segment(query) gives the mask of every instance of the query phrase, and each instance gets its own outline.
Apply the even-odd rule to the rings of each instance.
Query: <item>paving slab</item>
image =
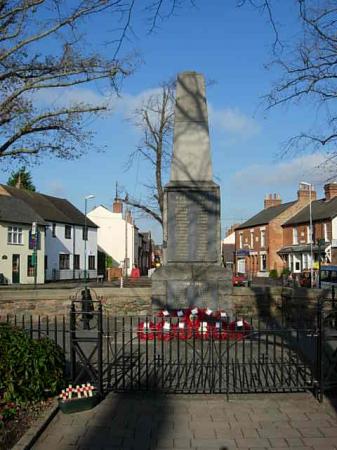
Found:
[[[171,395],[145,394],[109,394],[94,410],[69,415],[57,414],[32,448],[34,450],[158,450],[162,449],[193,450],[215,449],[220,450],[275,450],[280,449],[337,450],[337,433],[336,404],[326,399],[321,405],[311,394],[266,395],[262,394],[237,396],[227,401],[223,395]]]

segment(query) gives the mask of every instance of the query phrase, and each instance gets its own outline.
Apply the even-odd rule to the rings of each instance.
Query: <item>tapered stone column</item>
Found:
[[[193,72],[182,72],[177,79],[174,132],[174,143],[170,181],[164,188],[164,265],[152,275],[152,296],[153,306],[173,308],[198,305],[206,307],[230,309],[223,268],[221,264],[220,227],[220,188],[213,180],[209,135],[207,105],[205,94],[205,83],[203,75]]]

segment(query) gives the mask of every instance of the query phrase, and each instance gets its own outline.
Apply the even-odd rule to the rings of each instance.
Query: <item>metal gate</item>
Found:
[[[162,330],[139,335],[142,323],[139,318],[126,317],[118,318],[105,317],[105,322],[103,370],[105,384],[108,390],[121,391],[157,389],[169,393],[220,393],[285,392],[300,391],[315,388],[315,379],[312,363],[302,350],[303,344],[310,348],[315,360],[317,353],[317,334],[315,329],[303,328],[282,328],[274,321],[249,320],[249,329],[243,331],[238,327],[230,331],[227,336],[201,335],[194,328],[189,336],[170,334]],[[158,330],[159,318],[147,317],[144,322],[153,324],[153,329]],[[171,329],[175,326],[174,319],[170,319]]]
[[[90,329],[83,330],[83,325],[89,317],[78,302],[73,302],[70,318],[70,339],[72,378],[75,383],[80,382],[82,378],[94,383],[101,393],[111,391],[136,391],[159,390],[166,393],[222,393],[295,392],[311,390],[321,399],[325,389],[337,386],[337,333],[332,332],[337,323],[337,309],[330,301],[326,312],[327,301],[319,302],[309,321],[305,322],[299,313],[295,322],[293,318],[245,319],[246,328],[236,326],[228,330],[227,335],[202,334],[193,328],[188,334],[179,332],[176,318],[169,318],[169,333],[159,326],[164,321],[157,317],[114,317],[103,315],[101,302],[97,301],[90,319]],[[144,324],[152,324],[144,333]]]

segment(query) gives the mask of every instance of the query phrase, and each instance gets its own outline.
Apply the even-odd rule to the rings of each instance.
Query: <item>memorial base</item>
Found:
[[[187,308],[196,306],[204,308],[208,307],[214,310],[224,310],[229,313],[233,310],[231,298],[232,287],[231,284],[231,276],[229,271],[220,266],[215,265],[183,264],[169,264],[156,270],[152,276],[152,306],[154,310],[166,308],[170,309]]]

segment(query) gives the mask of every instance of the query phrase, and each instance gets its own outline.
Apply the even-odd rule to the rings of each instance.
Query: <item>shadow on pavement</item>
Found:
[[[161,444],[169,432],[170,424],[168,420],[168,398],[156,386],[155,380],[153,379],[148,391],[144,392],[117,393],[108,395],[96,409],[96,411],[88,425],[88,429],[81,438],[78,443],[79,450],[109,449],[130,450],[154,449],[161,446]]]

